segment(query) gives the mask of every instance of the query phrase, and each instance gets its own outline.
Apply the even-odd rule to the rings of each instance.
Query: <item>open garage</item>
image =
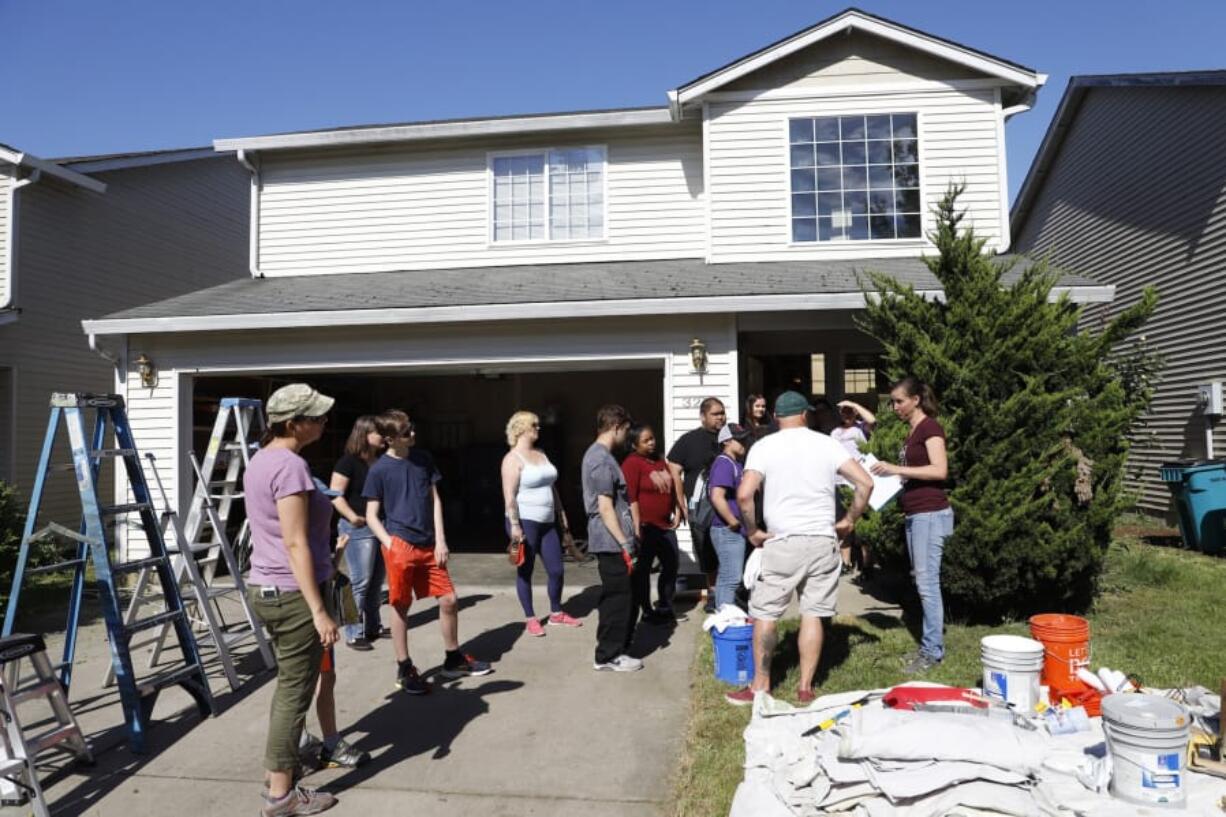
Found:
[[[559,487],[569,516],[576,520],[583,519],[579,467],[584,452],[594,437],[594,415],[601,404],[616,402],[625,406],[637,421],[662,429],[664,371],[661,361],[637,361],[632,368],[625,362],[610,361],[580,369],[533,371],[484,369],[463,371],[339,372],[279,372],[275,375],[199,376],[192,378],[192,449],[204,451],[221,396],[264,398],[282,384],[304,380],[337,400],[323,439],[303,452],[316,475],[327,481],[333,465],[340,457],[354,420],[361,415],[397,407],[409,413],[416,425],[418,444],[434,454],[445,480],[440,487],[444,500],[448,538],[453,548],[464,550],[496,550],[505,546],[502,528],[503,504],[499,479],[500,462],[507,449],[504,426],[512,413],[522,408],[539,414],[542,424],[541,446],[560,471]]]

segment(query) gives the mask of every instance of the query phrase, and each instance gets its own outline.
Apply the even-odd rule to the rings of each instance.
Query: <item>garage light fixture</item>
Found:
[[[694,338],[691,342],[689,347],[690,353],[690,358],[693,371],[699,374],[705,374],[707,370],[708,360],[707,346],[700,338]]]
[[[157,385],[158,379],[156,368],[154,362],[146,354],[141,353],[135,361],[142,386],[146,388],[153,388]]]

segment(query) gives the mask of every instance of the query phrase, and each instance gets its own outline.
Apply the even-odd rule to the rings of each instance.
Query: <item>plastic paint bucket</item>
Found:
[[[1086,687],[1077,676],[1077,670],[1090,665],[1090,628],[1087,620],[1077,616],[1062,614],[1044,614],[1033,616],[1029,621],[1032,637],[1044,644],[1045,658],[1042,676],[1043,684],[1056,689],[1081,689]]]
[[[1111,794],[1121,799],[1148,806],[1183,807],[1186,799],[1185,768],[1190,718],[1182,705],[1160,696],[1140,694],[1115,694],[1104,697],[1102,703],[1103,725],[1112,762]]]
[[[983,689],[986,696],[1011,704],[1021,712],[1029,714],[1038,702],[1040,695],[1040,677],[1044,664],[1044,645],[1038,641],[1014,635],[990,635],[981,640],[981,657],[983,668]]]
[[[715,629],[711,630],[714,658],[714,672],[716,679],[730,684],[745,685],[754,679],[754,664],[752,651],[753,625],[728,626],[722,633]]]

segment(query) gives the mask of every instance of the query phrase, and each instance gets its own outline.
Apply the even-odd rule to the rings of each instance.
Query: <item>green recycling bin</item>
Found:
[[[1160,468],[1160,476],[1173,495],[1178,512],[1179,526],[1186,547],[1210,554],[1219,554],[1226,551],[1226,459],[1208,460],[1184,460],[1163,464]]]

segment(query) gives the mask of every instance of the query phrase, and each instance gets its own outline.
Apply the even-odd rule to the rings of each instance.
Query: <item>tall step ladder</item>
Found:
[[[229,541],[226,534],[230,516],[236,502],[243,499],[241,478],[259,444],[259,440],[266,429],[262,401],[256,398],[225,397],[220,400],[217,414],[203,460],[197,464],[193,461],[197,482],[183,525],[185,535],[204,570],[206,579],[211,583],[222,554],[222,544],[229,544],[233,552],[240,555],[249,553],[250,526],[245,520],[233,541]],[[239,558],[240,568],[246,568],[246,558]]]
[[[87,563],[91,562],[106,626],[112,664],[129,733],[129,748],[135,753],[144,753],[153,707],[161,690],[177,684],[190,694],[204,718],[215,711],[202,660],[175,579],[121,396],[78,393],[52,394],[50,418],[35,479],[2,632],[5,637],[13,634],[25,575],[68,569],[74,571],[66,625],[63,660],[57,666],[65,693],[70,687]],[[53,522],[40,530],[35,529],[46,481],[53,470],[52,457],[61,420],[67,432],[82,511],[79,532]],[[165,625],[173,626],[180,655],[176,665],[162,672],[137,679],[129,650],[134,635]],[[164,598],[163,611],[128,623],[123,619],[117,580],[150,567]],[[128,562],[112,563],[110,521],[134,514],[150,550],[147,556]],[[76,557],[44,568],[27,568],[32,545],[55,534],[76,543]],[[122,486],[118,461],[122,461],[133,503],[104,505],[98,492],[98,477],[103,460],[115,461],[115,483]],[[93,435],[86,436],[86,415],[93,411]],[[118,447],[107,448],[108,432],[112,432]]]
[[[183,546],[188,541],[179,516],[170,506],[153,453],[145,453],[163,503],[163,537],[169,531],[174,534],[174,544],[166,547],[174,556],[173,567],[201,645],[211,644],[215,649],[231,689],[236,690],[243,684],[236,670],[234,649],[249,640],[254,642],[267,669],[275,669],[275,661],[265,633],[248,600],[240,566],[219,519],[212,497],[206,494],[204,508],[211,527],[219,533],[215,544],[202,545],[196,548]],[[128,623],[138,620],[146,606],[163,602],[152,581],[154,568],[148,566],[139,575],[125,618]],[[230,578],[225,583],[208,581],[197,560],[199,554],[209,555],[215,549],[226,563]],[[157,666],[172,626],[164,623],[157,637],[139,646],[153,645],[149,661],[149,667]],[[242,621],[228,622],[220,604],[227,599],[242,612]],[[189,459],[200,480],[199,468],[192,454]],[[106,684],[113,683],[114,673],[108,672]]]
[[[39,755],[50,748],[67,751],[84,763],[93,764],[93,755],[67,702],[65,694],[47,656],[43,637],[35,634],[16,634],[0,639],[0,717],[4,720],[0,733],[0,803],[29,803],[36,817],[46,817],[50,815],[37,774],[36,763]],[[51,712],[50,720],[40,711],[27,725],[18,711],[23,704],[36,699],[44,699]],[[35,674],[27,678],[21,678],[21,660],[27,658]],[[35,735],[27,732],[31,727],[36,727]]]

